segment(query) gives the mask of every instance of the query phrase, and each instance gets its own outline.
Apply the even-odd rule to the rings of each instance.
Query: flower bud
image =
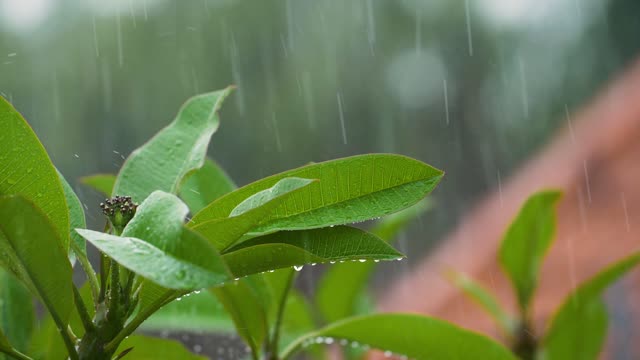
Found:
[[[109,220],[118,235],[119,235],[127,224],[134,216],[138,205],[132,201],[130,196],[116,196],[106,200],[100,204],[103,213]]]

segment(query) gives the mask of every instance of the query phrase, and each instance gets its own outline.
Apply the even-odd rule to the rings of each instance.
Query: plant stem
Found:
[[[74,343],[69,333],[65,324],[61,320],[58,316],[51,312],[52,317],[58,328],[58,330],[68,351],[69,359],[74,360],[79,360],[78,354],[75,347]]]
[[[279,340],[283,317],[286,304],[290,291],[293,286],[297,273],[297,271],[290,270],[289,274],[286,280],[285,289],[278,305],[276,320],[274,327],[272,338],[270,345],[270,349],[267,349],[270,354],[270,360],[279,360],[278,352]]]
[[[19,360],[32,360],[34,359],[22,353],[15,349],[12,349],[8,351],[1,351],[4,353],[9,356]]]
[[[104,253],[100,253],[100,289],[98,298],[97,302],[104,302],[106,295],[106,291],[108,283],[107,278],[108,278],[111,259],[106,255]]]
[[[119,268],[119,264],[114,261],[111,261],[111,279],[110,283],[109,306],[109,313],[112,316],[119,316],[119,310],[121,299],[120,291],[121,289],[120,283]]]
[[[84,328],[87,331],[91,331],[95,330],[95,326],[92,321],[84,303],[80,294],[76,286],[72,285],[74,297],[74,301]]]
[[[94,299],[98,299],[99,295],[99,285],[98,280],[96,274],[86,256],[78,247],[74,242],[70,242],[70,245],[75,254],[80,264],[87,276],[87,280],[91,286],[92,292]]]
[[[153,303],[148,306],[135,316],[135,318],[130,322],[108,343],[103,348],[108,351],[113,350],[129,335],[138,328],[140,324],[167,302],[172,300],[189,292],[187,291],[170,291]]]

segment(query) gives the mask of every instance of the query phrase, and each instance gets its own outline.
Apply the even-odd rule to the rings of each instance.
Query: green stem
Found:
[[[118,333],[115,338],[105,345],[105,350],[110,351],[116,348],[123,340],[137,329],[140,325],[143,322],[151,315],[168,302],[189,292],[190,291],[171,291],[166,293],[161,297],[145,308],[141,310],[141,312]]]
[[[100,289],[98,299],[98,303],[103,302],[106,296],[106,291],[108,283],[108,279],[109,271],[111,260],[105,253],[101,253],[100,262]]]
[[[281,360],[287,360],[292,356],[301,348],[304,341],[310,338],[316,337],[315,333],[310,333],[306,335],[304,335],[295,340],[286,347],[283,351],[280,357]]]
[[[76,286],[72,284],[74,299],[74,301],[84,328],[87,331],[91,331],[95,330],[95,326],[93,323],[80,294]]]
[[[19,360],[32,360],[34,359],[22,353],[15,349],[10,349],[12,350],[2,351],[0,352],[4,353],[9,356]]]
[[[75,347],[74,343],[71,337],[65,324],[61,320],[58,316],[51,312],[51,315],[56,325],[66,347],[69,355],[69,359],[74,360],[79,360],[78,354]]]
[[[114,261],[111,261],[111,277],[109,301],[109,314],[112,314],[112,316],[119,316],[119,308],[121,299],[120,292],[121,289],[120,284],[119,268],[119,264]]]
[[[87,279],[91,287],[94,299],[98,299],[99,295],[99,285],[98,280],[96,274],[86,256],[81,250],[74,242],[70,242],[70,245],[75,254],[80,264],[87,276]]]
[[[287,300],[291,289],[293,286],[297,273],[296,271],[290,270],[289,276],[286,280],[285,289],[278,305],[276,320],[274,327],[270,348],[267,352],[271,354],[271,360],[279,360],[278,353],[280,330],[281,327]]]

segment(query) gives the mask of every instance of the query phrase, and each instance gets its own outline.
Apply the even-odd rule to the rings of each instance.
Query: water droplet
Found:
[[[364,259],[359,259],[358,261],[362,263],[366,262],[368,260]]]
[[[301,271],[303,269],[303,265],[296,265],[295,267],[294,265],[294,270],[297,271]]]
[[[375,259],[374,261],[375,263],[379,263],[381,261],[379,259]]]
[[[181,280],[185,278],[186,274],[186,273],[184,269],[181,269],[176,272],[176,278],[180,279]]]

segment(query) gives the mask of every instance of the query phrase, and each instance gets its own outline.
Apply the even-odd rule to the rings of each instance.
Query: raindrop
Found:
[[[358,261],[361,263],[363,263],[367,261],[366,259],[359,259]]]
[[[337,92],[337,99],[339,112],[339,116],[341,125],[342,134],[343,144],[347,144],[346,130],[345,125],[344,115],[343,108],[343,103],[342,96],[340,92]]]
[[[295,271],[301,271],[303,269],[303,265],[297,265],[293,267]]]

